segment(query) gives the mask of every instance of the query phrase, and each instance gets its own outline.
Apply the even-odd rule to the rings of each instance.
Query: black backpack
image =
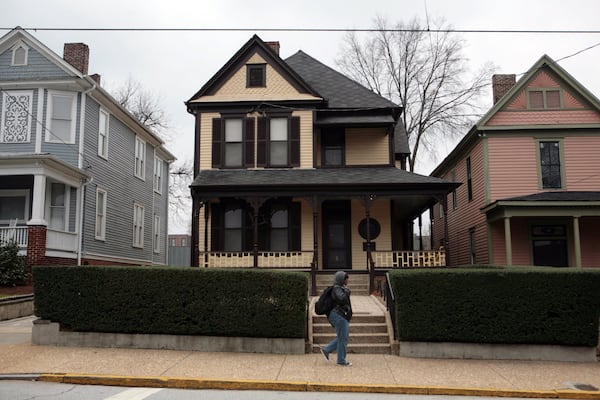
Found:
[[[333,298],[332,292],[333,286],[330,286],[324,289],[318,300],[315,304],[315,313],[318,315],[328,315],[335,306],[335,302]]]

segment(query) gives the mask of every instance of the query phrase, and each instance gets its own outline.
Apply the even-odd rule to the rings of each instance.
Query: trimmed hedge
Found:
[[[305,337],[308,294],[308,279],[304,273],[251,270],[228,270],[164,267],[38,266],[33,269],[35,316],[60,323],[62,327],[80,331],[221,336],[300,338]]]
[[[396,331],[400,341],[451,342],[517,344],[551,344],[558,345],[597,346],[600,311],[600,270],[565,269],[536,267],[500,268],[414,269],[390,271],[390,280],[395,298]]]

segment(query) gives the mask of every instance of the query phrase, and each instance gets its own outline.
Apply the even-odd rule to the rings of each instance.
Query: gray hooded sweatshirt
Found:
[[[347,273],[343,271],[337,271],[334,276],[334,284],[333,288],[332,293],[333,298],[336,303],[336,305],[332,311],[336,312],[344,317],[349,321],[352,317],[352,308],[350,298],[350,289],[344,285],[344,281],[347,275]]]

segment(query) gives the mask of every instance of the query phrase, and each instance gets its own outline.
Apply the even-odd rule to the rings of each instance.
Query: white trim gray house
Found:
[[[175,159],[158,136],[141,124],[100,86],[100,75],[88,75],[89,47],[82,43],[65,43],[63,59],[19,26],[0,38],[0,241],[13,240],[17,241],[30,266],[38,264],[167,264],[168,178],[169,166]]]

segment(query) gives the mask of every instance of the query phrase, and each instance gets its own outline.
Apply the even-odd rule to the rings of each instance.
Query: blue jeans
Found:
[[[337,364],[345,364],[346,362],[347,346],[349,338],[349,321],[333,310],[329,315],[328,319],[334,327],[336,331],[336,338],[327,344],[323,349],[326,353],[330,353],[336,350],[337,356]]]

